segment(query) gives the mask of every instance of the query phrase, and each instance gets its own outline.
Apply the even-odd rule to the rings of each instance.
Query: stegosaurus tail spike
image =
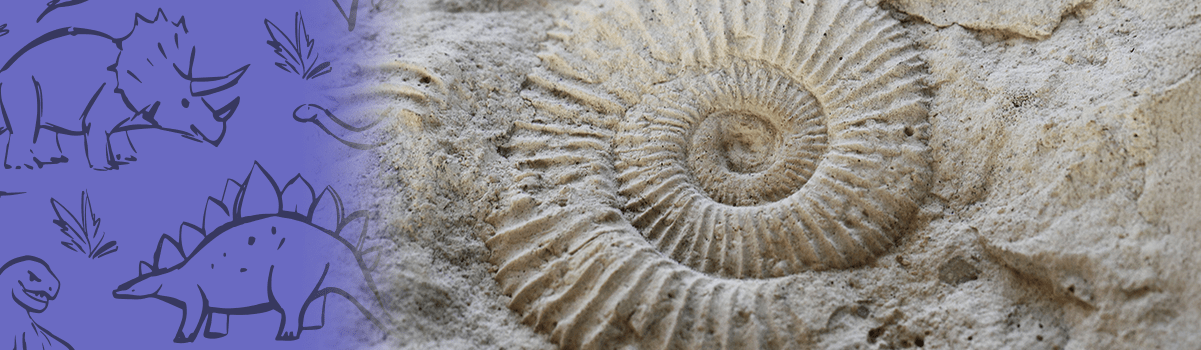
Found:
[[[368,212],[365,210],[356,210],[358,211],[345,216],[347,217],[340,222],[342,223],[337,223],[337,228],[334,232],[334,234],[354,245],[354,250],[356,251],[363,247],[363,239],[366,238],[366,231],[368,231]]]
[[[311,184],[300,175],[296,174],[284,187],[282,195],[283,211],[293,212],[307,216],[314,201],[315,194]]]
[[[178,242],[185,257],[190,255],[198,249],[200,242],[204,240],[205,236],[203,229],[193,224],[184,221],[179,227]]]
[[[309,210],[307,216],[312,224],[335,232],[339,229],[339,224],[345,220],[343,203],[339,195],[331,186],[327,186],[322,192],[314,201],[313,205]]]
[[[213,197],[208,197],[203,214],[203,220],[200,232],[206,235],[222,225],[232,221],[229,208],[224,202]]]
[[[383,254],[376,254],[376,252],[382,250],[383,247],[377,246],[359,252],[360,256],[366,267],[368,271],[372,271],[377,269],[382,258]],[[369,260],[372,263],[368,263]]]
[[[242,191],[238,193],[234,206],[234,219],[261,214],[279,214],[282,210],[282,203],[280,197],[281,192],[277,183],[265,169],[256,161],[247,177],[242,184]]]
[[[356,251],[361,251],[366,238],[368,227],[368,220],[371,213],[366,210],[358,210],[347,215],[338,225],[334,233],[347,241],[353,244]]]
[[[227,179],[220,201],[223,203],[232,203],[236,197],[238,193],[242,190],[242,185],[237,181],[233,179]],[[232,210],[232,208],[226,208]]]
[[[170,268],[184,261],[186,257],[179,243],[169,235],[163,234],[160,238],[159,243],[154,255],[154,261],[152,266],[157,269]]]
[[[139,266],[139,276],[156,271],[156,269],[149,263],[145,261],[140,261]]]
[[[374,216],[372,211],[366,210],[358,210],[347,215],[339,224],[335,234],[353,245],[353,249],[363,265],[361,267],[368,271],[374,270],[378,267],[382,254],[375,254],[384,248],[380,246],[366,247],[370,217]]]

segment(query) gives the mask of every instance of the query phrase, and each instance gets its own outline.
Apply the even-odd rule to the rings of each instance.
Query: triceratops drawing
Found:
[[[245,65],[223,76],[201,77],[192,74],[197,48],[188,44],[187,29],[183,17],[172,23],[160,8],[152,20],[136,13],[133,28],[126,36],[117,37],[95,30],[72,27],[61,28],[42,35],[18,50],[0,69],[0,135],[9,134],[4,156],[4,168],[31,168],[68,161],[59,138],[63,136],[84,136],[84,150],[89,166],[95,169],[114,169],[137,158],[127,131],[142,129],[157,129],[179,134],[191,140],[219,145],[225,134],[226,124],[238,106],[240,99],[224,91],[237,84],[250,65]]]

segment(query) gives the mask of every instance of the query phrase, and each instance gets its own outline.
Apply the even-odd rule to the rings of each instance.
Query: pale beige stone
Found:
[[[1067,15],[1076,7],[1086,5],[1093,0],[984,0],[966,1],[944,0],[883,0],[906,14],[912,15],[939,27],[945,27],[956,24],[965,27],[980,30],[995,30],[1037,39],[1046,39],[1060,23],[1062,17]]]
[[[646,1],[580,3],[555,29],[540,58],[555,65],[529,73],[533,87],[522,94],[538,110],[532,118],[517,120],[502,148],[513,165],[512,181],[501,195],[501,208],[487,219],[498,231],[485,237],[502,291],[513,297],[509,305],[529,324],[563,348],[794,348],[808,346],[812,332],[786,303],[791,276],[809,271],[853,269],[889,252],[904,235],[927,193],[929,175],[924,70],[911,41],[885,12],[856,0],[797,3]]]
[[[620,186],[616,175],[618,157],[599,157],[568,172],[519,173],[519,159],[538,146],[516,147],[531,124],[570,120],[578,135],[616,134],[622,121],[606,116],[630,114],[639,103],[680,103],[648,93],[661,89],[682,96],[700,96],[669,83],[684,70],[658,70],[640,77],[656,88],[619,90],[611,81],[647,62],[669,68],[667,62],[702,57],[703,50],[570,51],[548,43],[578,37],[578,18],[608,18],[611,28],[650,21],[604,17],[586,3],[544,1],[416,1],[380,5],[343,44],[372,59],[362,66],[363,91],[384,91],[375,109],[392,113],[385,146],[357,159],[372,173],[364,197],[378,206],[397,249],[386,252],[381,289],[398,320],[398,331],[386,346],[414,349],[571,348],[575,345],[649,347],[638,339],[663,339],[654,327],[633,327],[669,317],[682,300],[613,298],[601,303],[569,303],[572,297],[612,296],[670,279],[620,279],[667,267],[675,277],[718,292],[691,327],[672,334],[731,348],[1138,349],[1192,349],[1201,341],[1201,180],[1201,81],[1201,8],[1193,1],[1096,0],[1088,3],[1062,2],[983,6],[971,0],[938,3],[987,20],[984,27],[959,19],[944,22],[865,4],[873,11],[891,12],[923,61],[929,87],[928,137],[929,186],[892,246],[858,264],[826,269],[779,269],[784,277],[728,274],[678,263],[641,235]],[[539,245],[511,232],[513,213],[546,214],[563,203],[562,222],[613,229],[595,238],[611,248],[576,251],[595,260],[569,260],[547,268],[517,269],[503,261],[524,254],[503,246],[542,249],[526,261],[568,253],[570,246]],[[782,149],[734,137],[714,141],[735,157]],[[517,292],[528,276],[543,276],[547,294]],[[750,192],[725,199],[736,203],[779,200],[776,196]],[[742,135],[785,134],[740,121]],[[974,273],[945,282],[939,277],[947,266]],[[735,168],[763,169],[757,157],[737,159]],[[582,143],[571,147],[597,147],[600,155],[620,148],[610,143]],[[604,319],[567,319],[576,306],[592,308],[576,314],[603,315]],[[787,325],[788,343],[773,337],[769,325]],[[548,191],[531,201],[514,195],[525,191]],[[755,48],[758,36],[728,36]],[[604,99],[578,98],[586,91],[605,91]],[[546,142],[569,148],[568,138],[543,138]],[[684,35],[659,31],[650,36],[659,40]],[[1047,18],[1015,15],[1036,12],[1047,5]],[[590,186],[557,186],[555,181],[582,182]],[[538,301],[558,298],[566,310]],[[545,95],[579,103],[548,103]],[[661,20],[682,23],[685,16],[664,16]],[[529,235],[549,230],[533,222]],[[771,295],[770,303],[742,296]],[[722,329],[763,331],[717,333]]]

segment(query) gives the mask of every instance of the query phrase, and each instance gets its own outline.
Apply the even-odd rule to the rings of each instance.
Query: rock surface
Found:
[[[896,9],[939,27],[958,25],[968,28],[985,31],[989,30],[1006,32],[1036,39],[1045,39],[1050,36],[1060,22],[1062,17],[1068,15],[1076,8],[1087,5],[1091,0],[1035,0],[1013,1],[988,0],[978,1],[920,0],[891,0],[887,3],[892,4]]]
[[[1030,6],[996,2],[897,0],[883,3],[917,45],[929,74],[928,142],[932,172],[929,192],[909,228],[889,251],[860,267],[803,272],[782,278],[789,291],[781,296],[798,323],[800,335],[811,348],[1088,349],[1193,348],[1201,338],[1201,182],[1201,43],[1201,5],[1194,2],[1117,0],[1031,2]],[[400,327],[386,345],[411,349],[552,349],[561,344],[510,308],[511,297],[501,290],[485,239],[498,230],[485,219],[503,209],[502,196],[514,183],[515,166],[503,149],[516,122],[535,118],[536,108],[522,93],[535,88],[528,74],[551,63],[538,56],[555,24],[581,8],[576,3],[553,1],[431,1],[381,2],[360,13],[360,26],[342,42],[347,53],[360,56],[360,81],[346,83],[345,89],[365,91],[364,107],[392,118],[383,135],[384,145],[355,161],[368,169],[362,200],[375,204],[390,224],[384,233],[394,243],[379,281]]]

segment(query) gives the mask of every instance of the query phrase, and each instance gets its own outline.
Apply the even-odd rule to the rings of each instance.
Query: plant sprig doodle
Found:
[[[333,2],[339,12],[348,23],[348,31],[353,31],[355,27],[357,20],[358,4],[359,0],[352,0],[349,9],[349,14],[345,10],[342,5],[338,0],[333,0]]]
[[[295,13],[293,37],[289,37],[281,29],[268,19],[264,19],[264,23],[271,38],[267,43],[274,48],[274,52],[285,61],[274,64],[285,71],[297,74],[306,80],[313,79],[331,72],[330,62],[326,61],[319,63],[319,54],[314,54],[315,39],[310,38],[306,29],[303,16],[299,11]]]
[[[101,219],[97,217],[92,208],[90,197],[85,190],[81,195],[80,215],[78,218],[59,201],[52,198],[51,203],[57,217],[53,222],[59,227],[61,232],[68,237],[70,241],[61,241],[62,245],[71,250],[85,254],[88,258],[95,259],[116,252],[118,248],[116,240],[104,241],[106,235],[100,232]]]

